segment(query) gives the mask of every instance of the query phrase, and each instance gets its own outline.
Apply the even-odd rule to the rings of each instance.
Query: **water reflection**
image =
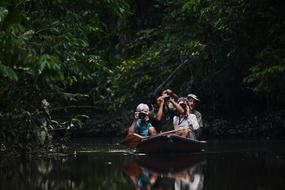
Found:
[[[50,157],[37,157],[0,159],[0,189],[11,190],[21,190],[40,189],[47,190],[52,189],[57,190],[72,189],[133,189],[132,187],[128,187],[128,182],[122,168],[130,158],[125,158],[121,155],[113,154],[95,154],[90,153],[86,154],[80,154],[75,157],[73,156],[62,156],[58,157],[54,156]]]
[[[270,144],[255,144],[256,148],[252,148],[253,145],[247,143],[245,147],[234,144],[225,143],[221,144],[215,144],[212,149],[199,154],[158,156],[138,155],[131,153],[127,153],[127,150],[116,146],[110,147],[103,146],[98,148],[90,145],[90,147],[84,146],[84,152],[78,150],[76,154],[67,155],[59,154],[41,157],[37,155],[17,158],[7,158],[0,155],[0,190],[29,190],[38,189],[47,190],[51,189],[56,190],[95,190],[99,189],[103,190],[108,189],[116,190],[143,189],[155,189],[172,190],[176,189],[207,190],[241,190],[274,190],[285,189],[285,177],[283,174],[285,170],[285,143],[272,144],[275,146],[267,146]]]
[[[206,160],[200,156],[190,155],[178,155],[173,156],[146,156],[140,157],[135,160],[125,167],[125,171],[131,180],[136,190],[145,189],[160,189],[191,190],[203,190],[204,180],[203,168],[206,164]]]
[[[200,163],[182,171],[177,174],[175,174],[172,176],[170,177],[175,177],[175,190],[202,190],[204,185],[204,175],[202,171],[202,164],[204,163]]]

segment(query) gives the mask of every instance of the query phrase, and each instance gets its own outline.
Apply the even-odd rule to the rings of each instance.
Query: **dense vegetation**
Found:
[[[145,101],[154,90],[166,80],[164,88],[170,88],[180,95],[185,95],[190,92],[196,93],[202,100],[200,108],[208,116],[231,118],[271,112],[283,112],[285,103],[285,58],[285,32],[284,2],[268,0],[251,1],[241,0],[232,1],[220,0],[152,0],[148,1],[138,0],[100,0],[96,1],[88,0],[73,1],[63,0],[1,0],[0,5],[0,122],[0,140],[5,142],[15,138],[22,142],[27,138],[29,143],[37,125],[41,130],[47,131],[50,119],[49,110],[55,108],[69,105],[90,106],[111,112],[133,109],[138,102]]]

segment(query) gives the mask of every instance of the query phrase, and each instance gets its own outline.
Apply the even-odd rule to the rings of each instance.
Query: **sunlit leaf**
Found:
[[[16,80],[17,82],[18,78],[18,77],[14,70],[8,66],[4,65],[0,63],[0,74],[4,76],[5,77],[6,77],[10,80]]]

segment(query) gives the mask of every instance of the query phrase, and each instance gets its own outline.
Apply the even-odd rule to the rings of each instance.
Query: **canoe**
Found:
[[[188,153],[204,151],[205,145],[206,145],[206,141],[202,141],[194,140],[178,136],[179,135],[171,135],[163,136],[159,135],[157,136],[144,139],[138,144],[136,148],[138,152],[147,153]]]

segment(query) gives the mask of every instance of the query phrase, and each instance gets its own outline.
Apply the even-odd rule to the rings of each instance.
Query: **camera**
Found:
[[[146,115],[145,113],[141,112],[138,114],[138,118],[140,119],[144,119]]]
[[[180,106],[184,109],[188,108],[187,107],[186,103],[179,103]]]

